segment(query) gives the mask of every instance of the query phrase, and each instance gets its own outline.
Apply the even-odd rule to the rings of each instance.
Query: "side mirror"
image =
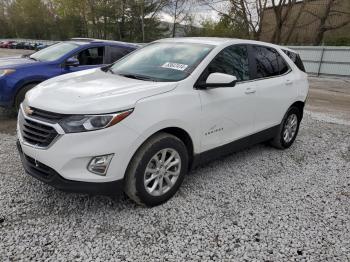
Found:
[[[78,59],[74,57],[70,57],[72,58],[68,58],[65,63],[64,66],[67,67],[74,67],[79,66],[80,63]]]
[[[224,87],[234,87],[237,81],[237,80],[236,76],[228,75],[230,74],[218,73],[211,73],[208,77],[205,83],[201,83],[197,84],[197,88],[198,87],[201,89],[208,89]]]

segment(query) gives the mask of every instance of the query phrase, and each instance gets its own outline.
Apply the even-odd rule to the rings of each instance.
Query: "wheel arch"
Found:
[[[142,145],[146,143],[150,138],[159,133],[165,133],[170,134],[176,137],[182,141],[186,147],[188,153],[189,159],[189,167],[191,167],[193,162],[194,156],[195,148],[194,142],[188,131],[187,131],[183,128],[176,126],[169,126],[167,127],[162,127],[152,131],[142,138],[142,143],[141,141],[137,143],[137,146],[131,156],[130,161],[128,165],[130,164],[131,160],[142,146]]]
[[[300,113],[300,120],[302,120],[303,116],[304,109],[305,105],[305,102],[299,101],[297,101],[293,103],[289,108],[294,107],[298,108]]]
[[[193,141],[191,137],[188,132],[181,128],[177,127],[170,127],[159,130],[157,133],[162,132],[164,132],[173,135],[181,140],[185,145],[187,149],[189,158],[189,168],[192,164],[194,155],[194,146]]]
[[[39,84],[44,81],[46,80],[40,80],[36,79],[38,80],[32,80],[26,81],[17,86],[16,91],[14,95],[12,101],[13,99],[12,103],[13,107],[15,105],[16,99],[19,93],[22,89],[23,88],[28,85],[32,85],[35,84],[35,85]]]

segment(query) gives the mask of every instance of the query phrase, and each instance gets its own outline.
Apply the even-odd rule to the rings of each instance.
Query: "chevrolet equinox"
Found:
[[[308,91],[308,81],[299,56],[291,50],[267,43],[247,40],[216,38],[177,38],[159,40],[131,53],[115,63],[105,67],[67,74],[46,81],[29,91],[19,111],[18,122],[18,148],[26,173],[61,190],[102,194],[110,194],[123,191],[137,203],[148,206],[158,205],[166,201],[176,193],[188,171],[199,164],[256,143],[267,141],[276,148],[285,149],[291,146],[297,135]]]

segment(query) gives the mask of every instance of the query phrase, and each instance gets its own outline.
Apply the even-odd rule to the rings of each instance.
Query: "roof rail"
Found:
[[[89,42],[92,43],[110,43],[126,45],[132,45],[136,47],[138,47],[142,46],[141,44],[137,43],[133,43],[120,41],[110,40],[99,39],[89,38],[70,38],[71,41]]]
[[[97,41],[97,39],[89,38],[70,38],[70,40],[75,41],[87,41],[85,42]]]

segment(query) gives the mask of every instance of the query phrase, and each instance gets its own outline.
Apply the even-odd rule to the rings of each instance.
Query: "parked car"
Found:
[[[90,41],[72,41],[62,42],[54,45],[28,56],[20,57],[0,58],[0,106],[18,108],[28,90],[29,90],[39,83],[48,79],[59,75],[93,68],[112,63],[137,48],[138,46],[133,44],[113,41],[106,41],[92,40]]]
[[[21,107],[18,120],[18,147],[26,173],[61,190],[113,194],[123,189],[131,199],[143,205],[152,206],[163,203],[175,194],[189,169],[211,159],[259,142],[268,141],[277,148],[284,149],[292,145],[297,135],[308,91],[307,75],[297,67],[279,46],[261,42],[235,39],[205,38],[177,38],[156,41],[136,51],[110,66],[61,76],[44,82],[29,92]]]
[[[0,44],[0,48],[9,48],[9,46],[13,43],[15,42],[13,41],[5,41]]]
[[[25,43],[26,42],[18,42],[16,46],[16,49],[24,49]]]
[[[43,49],[49,46],[48,44],[39,43],[36,47],[37,52],[38,51]]]
[[[24,45],[24,49],[31,49],[31,43],[29,42],[25,42]]]
[[[13,42],[9,44],[8,47],[8,48],[12,49],[16,49],[16,48],[18,44],[17,42]]]

